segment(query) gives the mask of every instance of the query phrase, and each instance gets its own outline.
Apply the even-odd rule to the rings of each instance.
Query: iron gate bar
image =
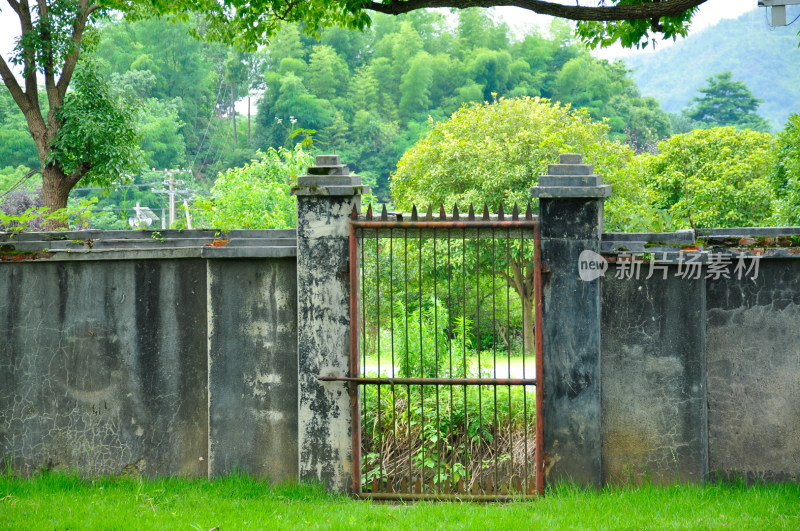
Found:
[[[359,272],[356,266],[358,262],[358,249],[355,226],[350,223],[349,230],[349,254],[350,302],[350,321],[351,325],[350,342],[350,359],[349,368],[351,376],[359,374],[359,313],[358,300]],[[351,429],[353,454],[352,473],[354,494],[361,491],[361,460],[360,455],[361,431],[359,394],[357,386],[351,385],[349,389],[351,405]]]
[[[448,221],[442,208],[441,220],[433,222],[430,209],[425,220],[417,220],[412,213],[412,221],[399,220],[389,220],[384,206],[380,221],[371,219],[371,206],[366,220],[359,219],[355,208],[349,228],[349,270],[351,286],[350,318],[353,325],[350,341],[351,353],[348,377],[320,376],[319,381],[344,381],[349,383],[351,399],[353,463],[353,492],[357,497],[378,500],[439,500],[468,499],[478,501],[509,501],[527,497],[544,493],[544,480],[542,411],[543,391],[539,378],[542,373],[541,283],[540,228],[538,218],[534,219],[529,206],[524,219],[519,219],[515,205],[513,221],[504,219],[502,209],[495,220],[489,218],[488,209],[484,208],[484,220],[475,220],[471,206],[469,221],[459,221],[457,207],[453,213],[453,219]],[[404,276],[406,309],[408,305],[408,229],[418,229],[420,246],[419,273],[422,274],[422,241],[424,229],[433,229],[434,249],[434,271],[437,267],[435,246],[437,229],[446,233],[448,241],[448,302],[451,296],[450,285],[451,272],[450,255],[450,233],[459,229],[463,240],[467,240],[467,229],[475,229],[476,239],[480,239],[481,229],[491,231],[493,261],[495,253],[495,233],[497,229],[505,229],[507,242],[506,254],[508,258],[512,230],[519,233],[524,256],[524,239],[534,239],[534,256],[533,279],[535,299],[534,349],[537,378],[525,378],[525,349],[524,330],[522,335],[523,357],[523,378],[497,378],[496,341],[496,318],[493,318],[493,367],[495,378],[392,378],[359,376],[360,367],[359,358],[359,291],[358,242],[369,237],[365,229],[373,229],[375,239],[388,237],[383,233],[388,229],[390,241],[401,236],[404,240]],[[361,436],[360,399],[357,386],[378,385],[378,394],[382,385],[405,385],[410,394],[411,385],[420,385],[422,419],[424,423],[424,385],[436,385],[437,397],[439,385],[450,386],[450,399],[452,403],[454,386],[463,386],[465,393],[468,385],[493,386],[495,395],[495,431],[497,423],[497,385],[509,386],[509,408],[511,408],[511,386],[522,386],[525,433],[525,481],[523,487],[525,494],[520,495],[500,493],[492,493],[492,477],[488,479],[487,490],[490,494],[479,494],[464,488],[460,479],[455,485],[448,480],[443,489],[447,492],[426,493],[420,492],[426,485],[423,468],[421,479],[412,486],[412,463],[409,457],[408,486],[418,492],[395,493],[390,481],[387,486],[391,492],[363,492],[361,477]],[[524,388],[530,385],[536,386],[535,418],[536,422],[535,461],[535,478],[528,476],[527,425],[527,393]],[[394,324],[391,316],[392,365],[394,373]],[[393,286],[392,259],[390,255],[390,297],[393,297]],[[520,485],[519,479],[513,480],[513,474],[508,487],[518,489]],[[507,319],[510,326],[510,301],[507,294]],[[396,427],[396,405],[393,405],[393,433]],[[535,486],[529,491],[527,479],[535,479]],[[406,351],[408,348],[408,326],[405,326],[406,342]],[[463,360],[466,368],[466,343],[464,343]],[[497,445],[495,432],[495,464],[497,465]],[[381,460],[379,474],[383,479],[383,466]],[[394,229],[402,229],[402,235],[395,235]],[[422,307],[420,306],[420,330],[422,327]],[[420,276],[420,304],[422,300],[422,285]],[[462,283],[462,292],[465,296],[466,283]],[[437,474],[441,474],[438,468],[439,452],[437,452]],[[464,341],[466,341],[466,322],[464,322]],[[449,357],[452,366],[452,342]],[[377,291],[379,300],[380,283],[378,279]],[[464,256],[462,260],[463,273],[466,261]],[[377,403],[380,422],[380,399]],[[511,367],[509,355],[508,369],[510,377]],[[495,468],[495,484],[497,484],[497,468]],[[465,443],[464,452],[467,459],[467,447]],[[451,322],[448,310],[448,329]],[[361,249],[363,267],[364,249]],[[434,320],[437,311],[434,304]],[[366,343],[366,327],[363,338]],[[410,361],[407,352],[406,365]],[[434,290],[436,290],[436,281],[434,277]],[[466,415],[466,393],[464,409]],[[524,323],[524,302],[522,307]],[[441,420],[437,413],[437,423]],[[424,442],[420,451],[424,452]],[[513,470],[513,450],[511,457]],[[440,403],[437,399],[437,412]],[[452,418],[453,407],[449,412]],[[466,251],[462,246],[462,255]],[[479,407],[479,416],[483,410]],[[451,493],[451,487],[457,490]],[[376,483],[373,479],[373,490]],[[509,325],[506,333],[510,333]],[[438,362],[438,348],[436,354]],[[401,482],[406,485],[405,479]]]
[[[534,331],[536,373],[538,378],[543,376],[542,330],[542,292],[541,271],[542,267],[540,241],[540,227],[538,222],[535,227],[534,267],[535,319]],[[542,420],[543,416],[543,386],[539,383],[536,387],[536,398],[535,411],[536,421],[535,460],[536,471],[535,476],[537,494],[544,494],[544,448]]]

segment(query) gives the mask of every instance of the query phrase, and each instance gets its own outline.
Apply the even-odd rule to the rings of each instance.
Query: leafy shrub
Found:
[[[717,127],[675,136],[659,143],[659,155],[642,154],[638,158],[638,170],[642,173],[646,185],[652,193],[650,197],[654,206],[670,215],[674,228],[689,228],[693,222],[698,227],[724,227],[759,226],[769,222],[772,202],[775,198],[775,185],[768,174],[773,160],[774,139],[770,134],[727,127]]]
[[[467,377],[470,372],[469,367],[465,367],[464,357],[458,355],[465,345],[468,350],[472,347],[473,339],[468,331],[465,336],[464,330],[471,330],[471,323],[460,317],[454,322],[453,331],[448,330],[449,317],[447,308],[440,300],[432,300],[430,304],[421,309],[417,307],[407,311],[401,301],[395,301],[393,320],[394,329],[398,333],[392,334],[381,343],[381,360],[387,360],[394,356],[400,375],[404,377]]]
[[[292,149],[278,148],[270,148],[265,152],[257,152],[257,159],[242,167],[228,170],[219,176],[213,188],[210,198],[196,197],[194,218],[207,227],[218,229],[284,229],[296,226],[296,200],[290,193],[298,178],[312,162],[312,156],[304,151],[302,145],[299,144]]]
[[[785,129],[777,136],[777,150],[775,164],[773,171],[773,178],[778,188],[778,196],[773,204],[774,211],[772,221],[776,226],[800,226],[800,114],[793,114],[789,119]]]

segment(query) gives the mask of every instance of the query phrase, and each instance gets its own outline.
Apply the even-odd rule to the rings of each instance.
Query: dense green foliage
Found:
[[[730,127],[698,130],[660,142],[658,155],[643,154],[629,172],[642,175],[646,186],[652,193],[652,204],[670,215],[673,228],[706,227],[720,227],[762,226],[769,223],[776,194],[776,188],[770,174],[775,144],[772,135]]]
[[[717,74],[709,78],[707,86],[697,89],[703,95],[693,98],[691,105],[685,112],[688,117],[702,127],[710,127],[735,126],[741,129],[750,129],[758,131],[769,131],[769,123],[757,114],[757,110],[762,101],[754,97],[744,82],[733,80],[731,71]]]
[[[250,529],[318,528],[329,529],[375,528],[410,529],[495,527],[501,529],[533,528],[684,529],[707,528],[761,529],[791,529],[799,526],[800,485],[785,484],[745,486],[741,484],[710,484],[591,489],[586,490],[565,486],[548,491],[544,497],[532,501],[503,504],[444,503],[386,504],[368,503],[325,492],[324,487],[301,484],[271,486],[267,481],[240,476],[229,476],[213,480],[172,478],[141,481],[134,479],[93,478],[89,480],[63,474],[45,474],[29,480],[7,475],[0,476],[0,508],[4,524],[13,529],[73,528],[108,529],[133,528],[164,529]]]
[[[670,132],[669,120],[653,99],[642,98],[622,64],[597,60],[571,39],[568,26],[554,23],[549,37],[532,31],[514,40],[507,25],[493,19],[490,11],[471,9],[458,12],[457,26],[451,27],[441,13],[421,12],[397,18],[376,16],[370,29],[357,33],[336,29],[325,30],[319,43],[304,36],[299,26],[285,26],[263,53],[265,92],[259,105],[255,142],[258,147],[285,145],[288,135],[298,127],[314,130],[317,148],[340,153],[353,170],[361,174],[383,200],[388,200],[388,178],[400,156],[426,131],[428,118],[436,122],[446,119],[464,103],[490,101],[499,96],[543,96],[587,108],[594,119],[608,117],[612,136],[641,147],[666,137]]]
[[[141,166],[141,153],[139,147],[139,135],[134,125],[136,108],[133,102],[113,94],[98,74],[94,64],[85,61],[79,64],[73,83],[73,90],[67,93],[62,106],[57,109],[57,116],[61,125],[52,143],[46,162],[58,164],[67,174],[82,173],[84,183],[108,186],[115,182],[124,182],[129,174],[138,172]]]
[[[93,55],[105,76],[121,90],[142,102],[143,112],[138,123],[143,135],[142,147],[149,167],[172,169],[188,165],[200,176],[212,180],[217,172],[250,160],[254,150],[238,157],[229,122],[225,118],[230,111],[227,95],[231,89],[225,78],[226,49],[218,44],[210,44],[192,37],[192,31],[197,29],[197,22],[171,24],[161,18],[133,23],[125,21],[108,21],[103,25],[97,50]]]
[[[535,418],[535,388],[518,386],[464,386],[460,388],[444,387],[438,389],[422,386],[364,386],[362,397],[363,410],[362,423],[362,483],[365,487],[377,479],[383,491],[390,482],[397,491],[410,466],[414,477],[425,476],[425,486],[448,483],[454,487],[461,480],[465,489],[471,489],[473,484],[484,485],[488,477],[507,485],[512,477],[520,478],[533,477]],[[526,449],[529,468],[525,471]],[[526,429],[530,443],[525,444]]]
[[[219,176],[208,198],[196,198],[196,212],[205,218],[196,222],[218,229],[260,229],[269,228],[282,229],[296,227],[296,200],[291,194],[291,187],[296,185],[297,179],[312,162],[312,158],[299,144],[293,149],[269,149],[265,152],[258,152],[256,159],[240,168],[235,168],[228,170]]]
[[[608,21],[578,21],[577,26],[577,33],[590,47],[607,46],[617,42],[624,47],[645,48],[649,45],[656,46],[655,36],[660,33],[659,38],[676,40],[680,36],[687,36],[690,22],[693,16],[697,12],[697,8],[693,8],[676,16],[662,17],[656,20],[652,19]],[[622,5],[632,5],[644,3],[640,0],[622,0],[616,3]],[[604,1],[599,5],[605,5]]]
[[[461,109],[448,120],[435,125],[427,135],[402,157],[392,181],[392,195],[397,207],[407,210],[411,205],[444,204],[449,209],[457,203],[462,211],[471,203],[479,207],[486,202],[495,212],[501,203],[508,213],[515,203],[523,207],[529,200],[530,188],[536,184],[539,176],[547,173],[547,165],[556,162],[560,153],[581,153],[586,163],[593,164],[606,183],[614,185],[615,196],[608,202],[606,212],[609,225],[613,227],[616,219],[615,200],[638,200],[642,189],[623,171],[633,158],[633,149],[609,138],[609,124],[592,120],[587,111],[536,98],[501,99],[494,103],[472,104]]]
[[[800,114],[792,114],[784,131],[777,136],[777,145],[776,162],[773,168],[773,178],[778,188],[778,197],[775,202],[772,223],[779,226],[800,226]]]
[[[596,122],[606,117],[607,138],[630,144],[635,150],[656,152],[655,144],[671,134],[671,122],[653,98],[643,98],[622,64],[596,60],[572,39],[570,27],[556,21],[547,35],[533,31],[516,36],[488,10],[465,9],[447,18],[440,12],[419,11],[397,17],[372,15],[372,24],[360,31],[329,27],[314,38],[305,24],[284,24],[265,49],[250,54],[191,37],[217,32],[198,18],[139,20],[103,19],[92,37],[92,61],[100,66],[95,91],[102,91],[108,101],[125,101],[138,110],[135,121],[145,166],[159,168],[192,167],[194,175],[180,199],[208,193],[218,172],[241,166],[256,158],[256,150],[291,146],[310,135],[314,140],[313,151],[337,151],[354,172],[360,173],[383,201],[390,201],[389,178],[399,158],[432,128],[429,124],[443,121],[463,105],[491,107],[483,102],[521,97],[544,97],[582,109]],[[618,174],[597,165],[615,191],[607,212],[607,229],[664,229],[676,225],[667,207],[643,181],[642,163],[631,158],[630,170]],[[131,177],[136,187],[111,190],[99,198],[94,226],[123,229],[136,201],[157,211],[166,206],[166,196],[153,194],[145,184],[160,187],[160,175],[142,173]],[[15,167],[38,167],[38,157],[22,117],[5,90],[0,97],[0,167],[10,166],[3,174],[22,175]],[[478,168],[495,167],[497,189],[516,190],[519,203],[525,203],[524,191],[548,163],[554,162],[558,150],[549,150],[536,167],[517,164],[523,148],[494,143],[495,154],[478,161]],[[776,175],[775,208],[785,213],[792,211],[792,179]],[[251,133],[248,119],[234,112],[234,101],[263,90]],[[413,201],[424,204],[450,201],[436,194],[419,194]],[[791,145],[782,141],[781,165],[791,168]],[[73,167],[89,154],[71,141]],[[483,124],[502,138],[509,138],[509,130]],[[763,123],[738,120],[738,127],[762,127]],[[97,196],[98,190],[79,190],[75,197]],[[471,144],[465,129],[464,145],[478,150],[480,138]],[[104,184],[121,173],[115,170],[104,174]],[[467,172],[471,171],[464,162],[454,169]],[[522,186],[524,172],[533,178]],[[694,125],[687,120],[679,128]],[[789,213],[775,219],[791,219]],[[122,167],[111,163],[105,169]]]
[[[29,168],[37,168],[41,165],[34,142],[29,133],[25,120],[8,92],[0,89],[0,167],[10,167],[25,166]],[[0,182],[0,193],[4,192],[7,188]]]
[[[352,29],[364,29],[374,22],[374,12],[395,15],[414,12],[431,7],[463,9],[476,6],[471,0],[430,1],[425,0],[385,2],[354,0],[308,0],[304,2],[288,2],[280,0],[252,0],[245,3],[228,0],[217,2],[198,2],[194,0],[156,0],[137,7],[139,12],[174,12],[201,11],[212,38],[246,47],[251,47],[270,38],[282,22],[304,22],[307,33],[313,33],[322,27],[337,26]],[[592,46],[606,46],[617,42],[626,47],[643,47],[658,36],[669,38],[686,34],[697,6],[707,0],[695,0],[690,2],[674,0],[603,0],[599,6],[585,5],[566,6],[559,3],[546,1],[522,4],[525,8],[537,13],[578,21],[579,35]],[[481,2],[480,6],[506,5],[502,2]]]
[[[82,180],[112,183],[121,176],[108,174],[109,169],[123,170],[132,167],[130,156],[138,147],[131,145],[116,153],[127,135],[115,141],[96,135],[88,155],[84,150],[86,139],[66,138],[86,133],[76,126],[78,114],[71,114],[72,130],[61,135],[61,129],[70,113],[63,108],[80,56],[97,45],[97,26],[101,20],[119,12],[135,21],[163,15],[184,23],[195,17],[200,21],[190,29],[193,34],[210,40],[236,44],[242,49],[252,51],[275,35],[281,24],[301,23],[304,33],[318,36],[323,28],[335,26],[361,31],[372,23],[368,10],[395,15],[441,5],[434,2],[367,2],[350,0],[291,2],[272,0],[201,2],[190,0],[140,2],[111,0],[98,3],[67,1],[28,3],[10,2],[11,12],[19,21],[20,32],[10,57],[0,57],[0,74],[19,111],[23,114],[42,163],[42,201],[49,210],[65,208],[70,191]],[[616,5],[602,8],[561,6],[545,2],[527,6],[534,11],[580,21],[630,20],[635,22],[615,22],[613,32],[603,25],[583,28],[583,38],[606,37],[630,46],[651,33],[669,35],[686,31],[694,9],[676,0],[617,0]],[[314,98],[329,99],[337,94],[330,87],[330,73],[338,70],[332,56],[322,48],[309,64],[308,94],[295,82],[280,85],[285,97],[298,96],[301,103],[315,104]],[[404,67],[409,69],[401,83],[407,89],[412,86],[418,92],[400,101],[398,111],[405,114],[412,112],[429,97],[427,84],[434,74],[424,57],[420,57],[421,47],[411,41]],[[224,68],[230,90],[230,104],[232,109],[252,69],[242,68],[242,54],[228,53]],[[164,46],[174,71],[179,63],[190,71],[196,62],[188,60],[175,61],[176,55],[167,38]],[[140,55],[130,63],[152,70],[152,57]],[[105,91],[90,91],[84,82],[83,94],[72,94],[73,107],[81,106],[74,100]],[[234,152],[238,143],[236,111],[231,109]],[[46,90],[46,107],[38,96],[40,77]],[[473,6],[470,2],[458,1],[448,7],[464,8]],[[23,67],[21,80],[12,70],[11,65]],[[634,21],[661,20],[648,26]],[[49,222],[49,229],[66,227]],[[186,89],[204,85],[197,80]],[[479,60],[477,66],[480,71],[485,63]],[[316,110],[325,110],[321,101]],[[90,101],[80,104],[89,109]],[[494,59],[489,57],[490,70]],[[122,132],[118,127],[110,132]]]

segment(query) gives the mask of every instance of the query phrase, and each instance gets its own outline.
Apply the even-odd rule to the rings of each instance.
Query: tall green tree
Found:
[[[733,126],[743,129],[745,128],[765,132],[770,130],[769,122],[757,114],[757,109],[762,101],[754,97],[744,82],[732,80],[732,72],[728,71],[717,74],[709,78],[707,86],[697,90],[703,95],[693,98],[692,103],[686,111],[686,115],[693,120],[709,127],[716,127]]]
[[[70,190],[82,179],[92,182],[107,183],[126,171],[134,170],[139,160],[134,146],[124,144],[136,138],[130,126],[133,116],[130,108],[111,95],[93,64],[79,62],[81,45],[87,35],[92,39],[92,19],[102,14],[105,6],[87,2],[41,1],[32,5],[25,1],[8,0],[11,11],[17,16],[22,31],[9,62],[22,68],[22,83],[15,75],[4,57],[0,57],[0,73],[6,88],[24,117],[36,147],[42,170],[42,198],[44,206],[52,211],[65,208]],[[39,87],[40,74],[43,79],[45,101],[40,100]],[[78,83],[73,94],[67,94],[74,75]],[[50,220],[47,228],[57,228],[62,223]]]
[[[686,134],[676,135],[660,143],[657,155],[643,154],[636,172],[643,175],[645,184],[654,194],[652,201],[656,207],[669,213],[674,221],[674,228],[762,226],[769,223],[776,194],[776,185],[770,174],[774,158],[775,142],[771,134],[739,129],[729,127],[698,129]]]
[[[428,205],[444,205],[449,211],[455,204],[464,213],[471,203],[479,207],[486,203],[495,211],[501,204],[508,213],[516,203],[524,208],[530,197],[530,188],[538,182],[538,176],[546,173],[547,164],[556,161],[560,152],[580,152],[608,182],[615,184],[618,195],[637,194],[636,186],[630,188],[617,178],[633,157],[631,148],[610,140],[608,124],[592,121],[587,112],[537,98],[501,99],[495,102],[468,105],[459,110],[449,119],[433,126],[427,135],[402,156],[391,184],[392,196],[397,207],[408,212],[414,204],[423,209]],[[530,258],[517,250],[510,256],[509,273],[497,271],[519,297],[523,309],[525,342],[529,349],[533,344],[533,289]]]
[[[194,19],[179,23],[169,23],[165,17],[138,21],[106,21],[102,24],[99,44],[92,54],[107,77],[115,73],[124,77],[136,71],[144,79],[152,76],[152,81],[144,82],[138,96],[143,100],[155,98],[175,106],[179,121],[179,128],[186,150],[186,159],[199,161],[195,170],[202,175],[204,164],[214,158],[215,151],[209,152],[209,130],[214,131],[214,125],[209,125],[219,116],[231,116],[232,100],[242,95],[241,87],[249,88],[245,71],[247,64],[239,60],[243,55],[217,44],[213,45],[192,37],[192,33],[199,30],[198,21]],[[230,132],[225,140],[232,146]],[[234,93],[231,99],[231,81],[233,81]],[[229,124],[225,131],[231,130]]]
[[[652,98],[642,98],[638,88],[629,75],[629,70],[619,61],[612,63],[594,58],[584,52],[579,57],[569,60],[558,73],[552,86],[552,97],[564,103],[570,103],[576,107],[586,108],[594,119],[599,120],[605,118],[609,120],[612,137],[625,141],[640,152],[671,134],[671,124],[668,116],[659,107],[657,101]]]

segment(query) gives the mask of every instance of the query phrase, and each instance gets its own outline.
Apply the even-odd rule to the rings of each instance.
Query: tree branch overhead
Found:
[[[541,0],[397,0],[399,1],[381,2],[371,1],[364,5],[366,9],[386,14],[397,15],[423,8],[451,8],[462,9],[477,7],[514,6],[541,14],[578,21],[596,21],[655,20],[665,17],[675,17],[706,2],[708,0],[678,0],[646,1],[636,4],[592,7],[576,5],[567,5]]]

